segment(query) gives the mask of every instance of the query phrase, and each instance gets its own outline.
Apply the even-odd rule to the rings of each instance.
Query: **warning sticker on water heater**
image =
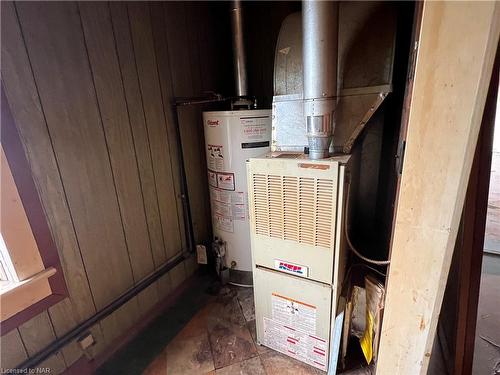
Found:
[[[210,186],[210,200],[213,211],[221,216],[235,220],[245,220],[248,216],[245,192],[227,191]]]
[[[245,198],[245,193],[236,191],[234,192],[219,189],[210,187],[210,197],[212,200],[216,200],[221,202],[233,204],[245,204],[246,199]]]
[[[213,187],[217,187],[217,173],[209,170],[208,173],[208,175],[209,185]]]
[[[212,200],[212,209],[216,214],[221,216],[224,217],[232,217],[232,214],[231,205],[226,203],[214,200]]]
[[[242,138],[244,142],[241,144],[249,144],[261,141],[266,142],[268,147],[269,145],[268,141],[270,138],[270,129],[269,116],[254,116],[250,117],[241,117],[240,121],[242,132]],[[255,147],[265,147],[267,146],[261,145]],[[244,148],[252,148],[250,147],[245,147],[241,146]]]
[[[218,172],[217,175],[217,186],[222,189],[226,190],[230,190],[234,191],[235,189],[235,180],[234,173],[222,173]]]
[[[264,329],[264,345],[301,361],[309,364],[324,371],[327,371],[327,358],[328,342],[324,339],[311,334],[306,333],[271,319],[263,317]]]
[[[216,214],[214,214],[214,220],[216,229],[232,233],[234,232],[234,224],[232,218],[227,217]]]
[[[315,334],[316,330],[316,306],[315,306],[280,295],[276,293],[272,293],[272,319],[281,323],[310,334]]]
[[[207,160],[208,168],[212,170],[219,171],[223,170],[224,168],[224,153],[223,146],[221,145],[214,145],[208,144],[207,147],[207,152],[208,150],[207,157],[208,155]]]

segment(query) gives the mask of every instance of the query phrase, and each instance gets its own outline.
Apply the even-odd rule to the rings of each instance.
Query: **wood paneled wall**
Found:
[[[210,3],[34,2],[2,2],[2,84],[9,102],[62,263],[69,292],[69,297],[1,338],[2,367],[14,367],[101,309],[139,281],[182,251],[186,246],[180,193],[179,156],[171,103],[174,96],[198,95],[209,89],[228,94],[232,86],[229,29],[226,5]],[[196,241],[205,243],[210,237],[210,220],[200,110],[185,109],[179,115]],[[192,260],[181,264],[91,329],[97,344],[88,351],[91,356],[97,355],[184,280],[195,269]],[[55,373],[61,372],[83,355],[77,344],[73,342],[47,360],[43,366],[51,367]]]

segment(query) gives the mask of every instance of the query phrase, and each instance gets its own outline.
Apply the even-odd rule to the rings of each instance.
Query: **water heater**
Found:
[[[248,284],[252,283],[251,273],[252,269],[246,173],[246,160],[252,157],[257,157],[270,151],[271,131],[271,110],[240,110],[236,111],[222,111],[204,112],[203,117],[208,180],[209,184],[213,232],[215,239],[224,244],[225,252],[224,265],[229,268],[232,281]]]

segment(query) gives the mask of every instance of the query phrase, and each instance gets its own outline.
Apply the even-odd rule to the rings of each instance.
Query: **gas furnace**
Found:
[[[349,185],[351,161],[351,155],[334,156],[319,160],[310,160],[306,154],[286,152],[274,152],[264,156],[250,159],[247,163],[249,202],[257,333],[257,339],[259,343],[323,370],[328,370],[331,340],[346,262],[347,246],[344,239],[344,225],[347,190]]]

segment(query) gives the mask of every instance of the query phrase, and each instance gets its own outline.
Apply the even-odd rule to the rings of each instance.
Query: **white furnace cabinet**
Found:
[[[303,154],[274,152],[261,157],[250,159],[247,163],[251,240],[257,332],[257,339],[259,343],[323,370],[328,371],[331,340],[338,301],[345,272],[347,248],[343,233],[345,200],[347,193],[351,156],[345,155],[319,160],[310,160]]]

